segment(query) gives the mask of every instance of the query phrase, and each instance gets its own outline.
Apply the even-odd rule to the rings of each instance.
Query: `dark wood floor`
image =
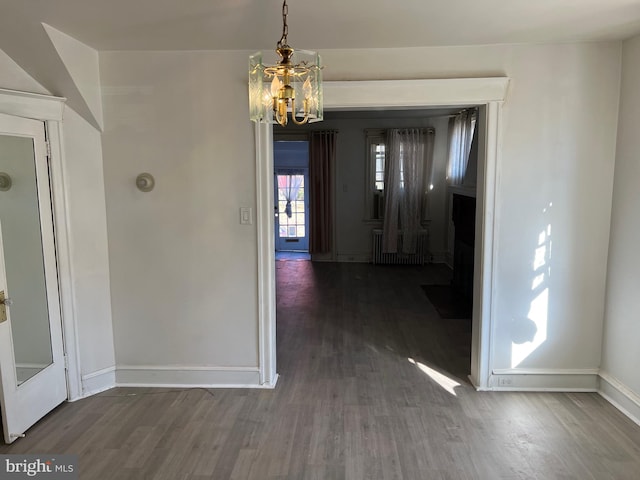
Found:
[[[59,407],[11,446],[0,446],[0,453],[79,453],[81,480],[292,479],[581,479],[640,479],[640,428],[596,394],[517,393],[476,392],[465,380],[469,370],[470,328],[468,320],[440,320],[419,285],[446,281],[449,273],[443,268],[385,267],[357,264],[318,264],[296,261],[277,262],[278,292],[278,352],[280,379],[275,390],[206,390],[114,389],[92,398]]]

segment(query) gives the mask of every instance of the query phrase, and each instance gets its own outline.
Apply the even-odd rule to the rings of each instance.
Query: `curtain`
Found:
[[[287,214],[288,218],[292,218],[292,213],[291,202],[297,198],[301,186],[304,179],[304,175],[295,175],[291,174],[281,175],[278,175],[278,187],[280,191],[282,191],[285,197],[286,201],[285,213]]]
[[[333,199],[331,194],[332,174],[332,168],[335,163],[336,151],[336,143],[337,131],[319,131],[310,133],[309,152],[309,178],[310,212],[309,253],[314,254],[331,252],[333,232]]]
[[[383,229],[383,253],[396,253],[398,249],[398,234],[401,229],[403,236],[402,253],[411,254],[416,252],[418,234],[420,230],[426,204],[425,196],[430,183],[434,134],[433,130],[426,131],[422,129],[394,129],[386,131],[385,188],[385,207]]]
[[[449,150],[447,169],[447,178],[449,185],[461,185],[464,179],[469,157],[477,116],[477,109],[472,110],[466,110],[455,116],[449,120],[448,140]]]

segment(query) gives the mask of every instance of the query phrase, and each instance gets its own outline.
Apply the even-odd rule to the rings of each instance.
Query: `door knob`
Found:
[[[6,321],[7,320],[7,316],[6,307],[10,306],[13,302],[10,298],[5,298],[5,291],[0,291],[0,323],[2,323]]]

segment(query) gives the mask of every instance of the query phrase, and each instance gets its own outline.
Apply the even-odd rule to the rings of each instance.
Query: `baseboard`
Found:
[[[598,369],[494,369],[489,379],[489,385],[487,390],[496,391],[550,391],[573,392],[596,392],[598,388]]]
[[[116,386],[127,387],[157,387],[180,388],[274,388],[276,384],[260,384],[259,367],[221,367],[199,366],[171,366],[118,365],[116,369]]]
[[[350,263],[371,263],[372,256],[371,253],[366,254],[361,253],[359,254],[337,254],[336,259],[337,262]]]
[[[453,256],[451,253],[447,252],[445,255],[445,259],[444,263],[450,268],[453,269]]]
[[[440,252],[430,252],[430,259],[431,263],[441,264],[445,264],[450,265],[450,258],[449,260],[450,255],[447,251],[442,251]]]
[[[311,260],[314,262],[335,262],[336,260],[333,254],[331,253],[322,253],[320,254],[316,253],[312,253],[311,256]]]
[[[116,379],[116,366],[112,366],[82,376],[82,398],[84,398],[97,394],[115,387]]]
[[[628,387],[615,377],[601,370],[599,376],[599,384],[598,393],[610,403],[637,424],[640,425],[640,395]]]

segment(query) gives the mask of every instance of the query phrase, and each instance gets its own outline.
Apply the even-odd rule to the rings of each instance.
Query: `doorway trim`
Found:
[[[497,227],[496,208],[498,197],[499,166],[501,153],[502,106],[506,98],[509,82],[509,77],[483,78],[324,82],[324,106],[326,110],[407,109],[440,106],[485,106],[486,141],[481,152],[485,159],[479,170],[478,208],[476,214],[476,250],[481,255],[476,255],[470,380],[478,390],[488,389],[491,370],[492,352],[495,274],[496,270],[495,235]],[[273,200],[273,132],[271,124],[257,123],[255,127],[256,156],[257,211],[259,356],[260,384],[273,387],[277,381],[276,346],[275,272]]]
[[[71,233],[67,216],[67,208],[62,133],[62,121],[66,98],[4,89],[0,89],[0,113],[37,120],[44,122],[48,151],[56,254],[59,284],[59,290],[64,348],[65,353],[68,399],[74,400],[82,397],[77,321],[74,305],[75,292],[70,258],[70,245]]]

